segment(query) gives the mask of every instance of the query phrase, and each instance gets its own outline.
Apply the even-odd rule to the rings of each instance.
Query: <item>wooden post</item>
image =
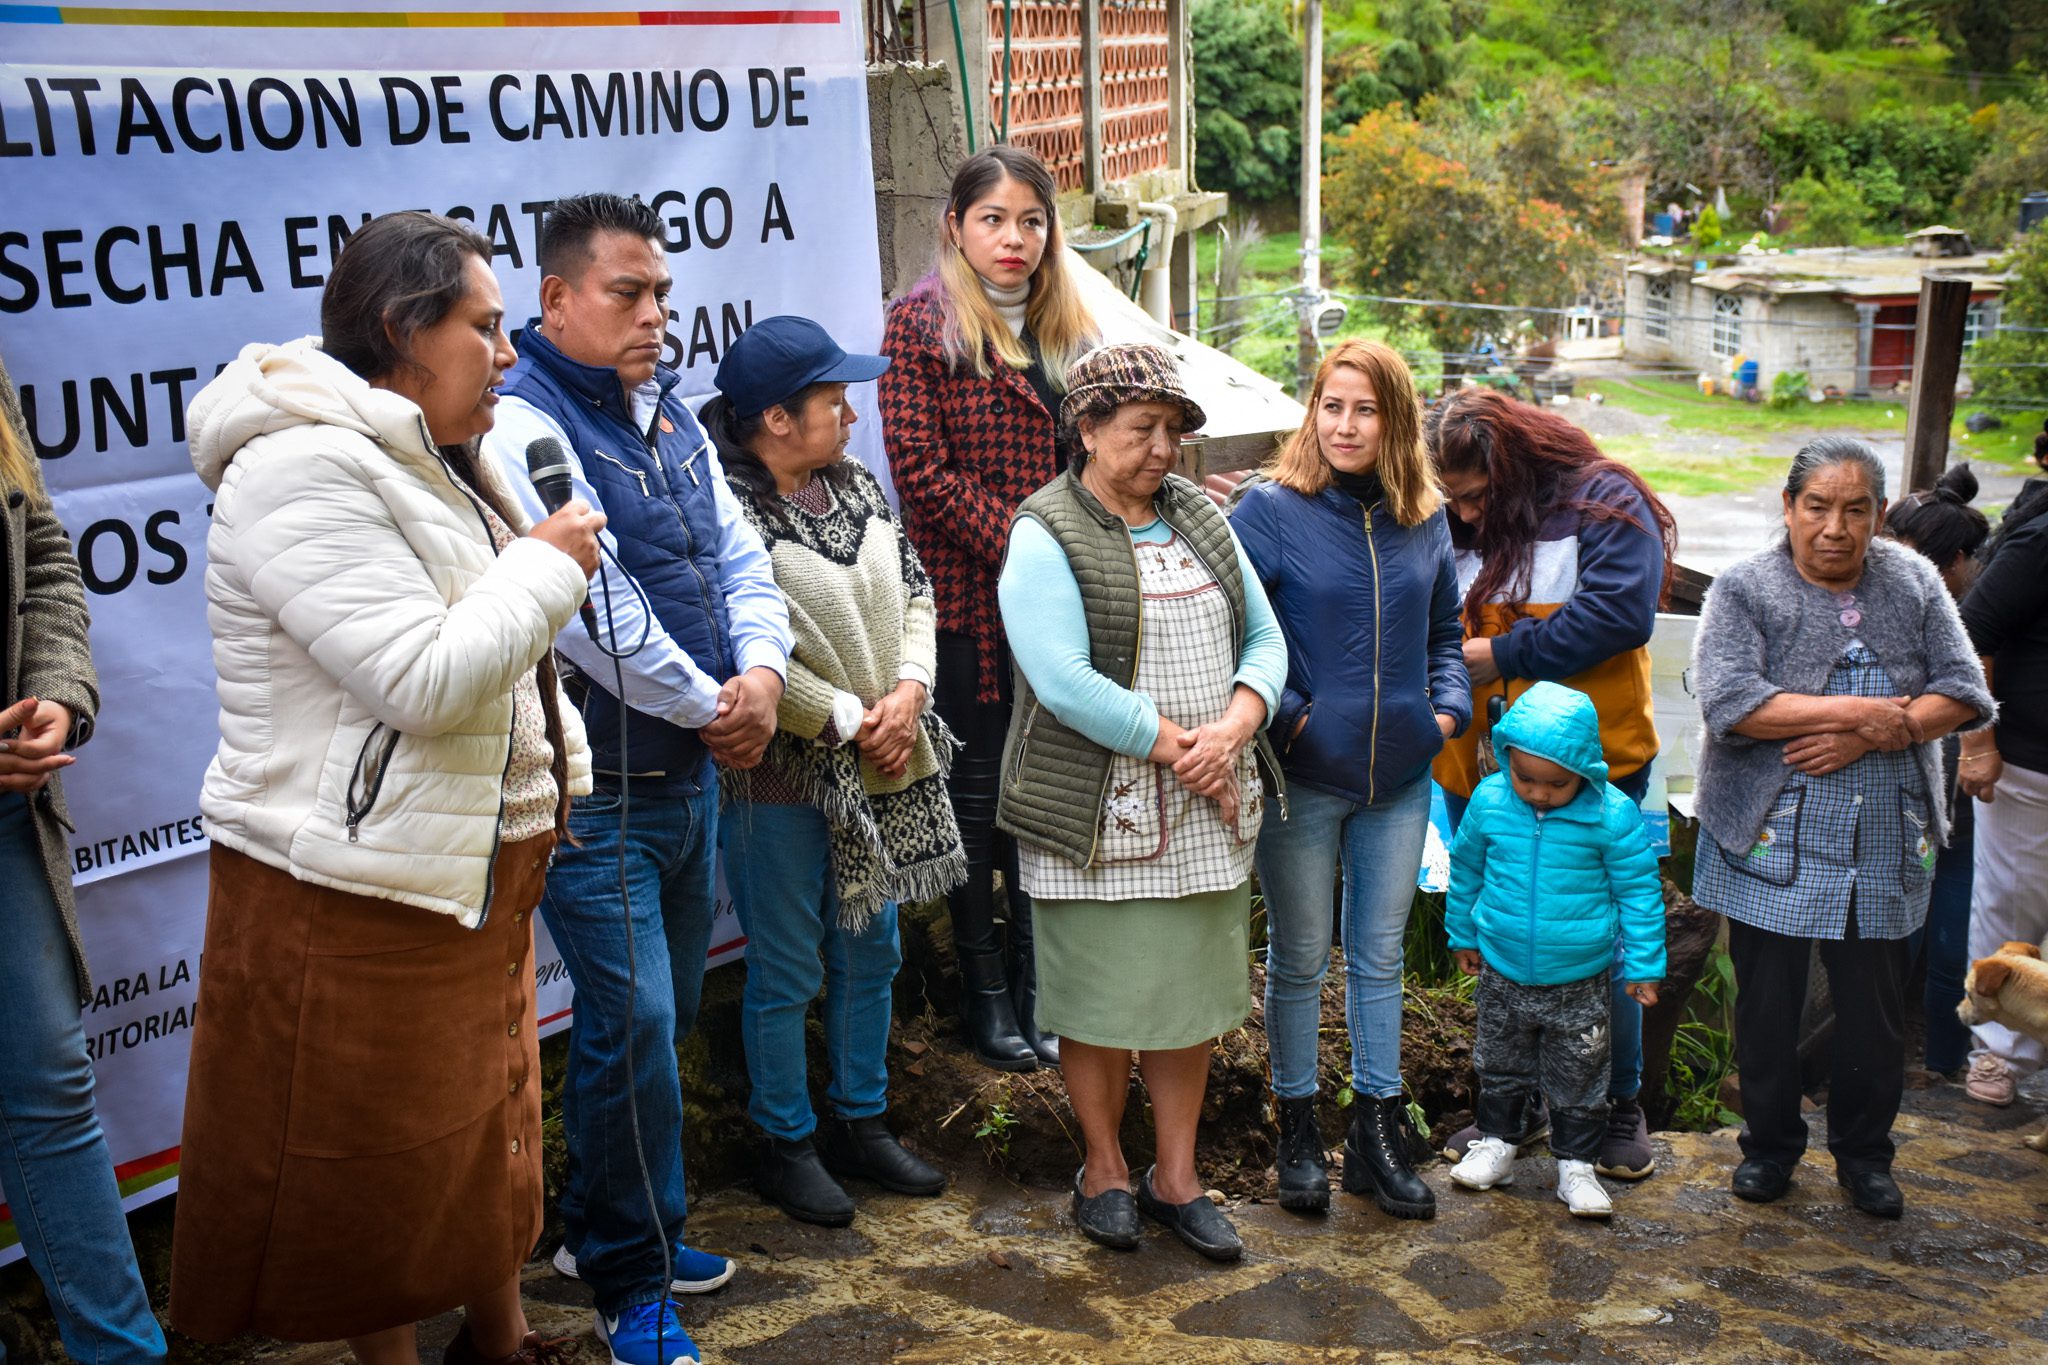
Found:
[[[1908,422],[1904,493],[1932,488],[1946,465],[1971,285],[1968,280],[1923,276],[1917,317]]]

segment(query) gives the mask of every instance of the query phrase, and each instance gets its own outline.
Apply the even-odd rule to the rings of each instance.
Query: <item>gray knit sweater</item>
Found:
[[[1792,774],[1782,760],[1786,741],[1750,739],[1733,728],[1778,693],[1823,695],[1835,663],[1851,640],[1860,638],[1881,660],[1902,696],[1936,693],[1964,702],[1978,712],[1963,730],[1989,723],[1996,709],[1957,612],[1934,567],[1925,558],[1888,540],[1874,540],[1869,547],[1863,575],[1854,592],[1861,619],[1853,628],[1844,624],[1834,594],[1799,577],[1785,541],[1735,565],[1717,578],[1706,597],[1693,660],[1693,689],[1702,709],[1706,733],[1697,772],[1697,812],[1702,828],[1725,849],[1746,850],[1754,844],[1773,799]],[[1917,746],[1916,756],[1931,795],[1945,791],[1940,744],[1932,741]],[[1948,820],[1942,801],[1932,800],[1940,843],[1947,844]]]

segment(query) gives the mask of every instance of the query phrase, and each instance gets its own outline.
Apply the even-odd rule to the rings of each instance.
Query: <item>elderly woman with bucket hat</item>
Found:
[[[1280,782],[1262,733],[1286,678],[1286,647],[1262,587],[1217,507],[1191,482],[1173,473],[1182,437],[1206,420],[1162,348],[1119,344],[1092,351],[1070,367],[1060,418],[1079,445],[1069,469],[1023,502],[1013,526],[998,589],[1005,630],[1022,676],[1004,754],[998,823],[1020,841],[1022,886],[1035,902],[1040,1027],[1060,1038],[1062,1070],[1087,1151],[1073,1191],[1075,1219],[1089,1239],[1124,1250],[1138,1245],[1140,1211],[1213,1260],[1236,1260],[1242,1247],[1228,1219],[1204,1197],[1193,1154],[1212,1041],[1248,1017],[1249,872],[1266,803],[1260,770]],[[1134,1051],[1156,1118],[1155,1164],[1133,1184],[1118,1138]]]
[[[742,1019],[752,1117],[768,1137],[755,1181],[761,1194],[796,1219],[832,1227],[851,1222],[856,1206],[838,1181],[852,1176],[899,1193],[931,1196],[944,1188],[944,1176],[903,1147],[884,1123],[892,985],[898,969],[897,903],[939,897],[966,876],[966,860],[945,785],[956,742],[928,704],[935,664],[933,588],[872,474],[844,454],[856,416],[846,389],[888,369],[887,357],[847,354],[815,321],[780,315],[756,323],[727,350],[702,417],[742,510],[761,536],[787,604],[795,640],[774,734],[757,769],[726,775],[720,829],[728,885],[749,944]],[[831,1114],[821,1126],[810,1102],[805,1045],[807,1018],[822,986]]]

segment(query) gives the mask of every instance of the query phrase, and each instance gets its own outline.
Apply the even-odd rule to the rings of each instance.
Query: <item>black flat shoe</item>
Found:
[[[1075,1176],[1073,1195],[1073,1209],[1076,1222],[1083,1234],[1093,1241],[1116,1250],[1134,1250],[1139,1244],[1138,1212],[1131,1193],[1127,1189],[1113,1188],[1091,1197],[1084,1194],[1085,1165]]]
[[[945,1175],[903,1147],[899,1139],[889,1131],[881,1116],[852,1119],[834,1117],[827,1120],[819,1134],[818,1151],[824,1167],[836,1177],[868,1179],[888,1190],[907,1195],[930,1196],[943,1192],[946,1182]]]
[[[820,1226],[842,1227],[851,1223],[856,1209],[853,1201],[826,1170],[810,1137],[797,1141],[769,1138],[756,1173],[756,1192],[794,1219]]]
[[[1749,1202],[1764,1203],[1776,1201],[1786,1194],[1792,1182],[1792,1169],[1775,1162],[1760,1158],[1749,1158],[1741,1162],[1734,1171],[1730,1187],[1735,1196]]]
[[[1838,1181],[1848,1192],[1853,1206],[1862,1212],[1875,1217],[1896,1219],[1902,1216],[1904,1208],[1903,1195],[1889,1172],[1877,1170],[1862,1170],[1849,1172],[1838,1172]]]
[[[1148,1169],[1138,1185],[1136,1201],[1139,1211],[1173,1230],[1182,1241],[1207,1258],[1221,1262],[1234,1262],[1242,1256],[1243,1245],[1231,1221],[1205,1195],[1178,1206],[1164,1201],[1153,1192],[1151,1182],[1152,1170]]]

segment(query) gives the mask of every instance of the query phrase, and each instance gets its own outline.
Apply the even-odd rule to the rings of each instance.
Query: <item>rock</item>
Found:
[[[1969,414],[1965,419],[1964,425],[1967,431],[1976,434],[2004,428],[2006,423],[1994,413],[1980,411]]]

